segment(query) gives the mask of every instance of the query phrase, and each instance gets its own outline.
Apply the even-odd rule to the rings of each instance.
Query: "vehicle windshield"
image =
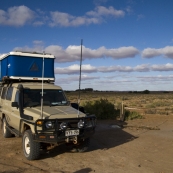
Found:
[[[69,104],[65,96],[63,91],[61,90],[54,90],[44,89],[43,94],[43,105],[46,106],[55,106],[59,105],[61,106]],[[23,98],[23,106],[25,107],[29,107],[40,106],[41,104],[41,100],[42,90],[40,89],[24,89]]]

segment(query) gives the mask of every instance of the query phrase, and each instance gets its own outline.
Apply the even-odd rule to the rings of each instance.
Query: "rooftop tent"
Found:
[[[54,61],[55,57],[53,55],[49,54],[41,54],[37,53],[17,52],[9,52],[11,53],[1,55],[0,58],[0,79],[1,81],[3,77],[7,77],[10,79],[30,80],[42,80],[43,56],[44,56],[44,80],[54,81]]]

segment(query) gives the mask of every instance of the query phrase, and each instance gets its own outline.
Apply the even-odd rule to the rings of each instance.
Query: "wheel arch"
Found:
[[[27,130],[31,130],[32,133],[34,133],[34,129],[31,124],[27,123],[28,122],[21,121],[20,128],[20,133],[22,134]]]

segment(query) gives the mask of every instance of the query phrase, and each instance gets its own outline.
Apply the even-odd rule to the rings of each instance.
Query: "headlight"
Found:
[[[84,126],[84,121],[80,120],[78,123],[78,128],[83,128]]]
[[[49,128],[47,129],[52,128],[53,128],[53,125],[51,121],[47,121],[45,124],[46,128]]]
[[[66,122],[62,122],[60,125],[60,127],[63,131],[64,130],[67,128],[67,123]]]

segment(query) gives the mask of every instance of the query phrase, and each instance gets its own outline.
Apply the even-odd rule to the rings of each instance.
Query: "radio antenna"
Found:
[[[80,93],[81,79],[81,73],[82,59],[82,51],[83,39],[81,39],[81,50],[80,63],[80,69],[79,82],[79,89],[78,102],[78,116],[79,118],[80,110],[79,112],[80,100]]]
[[[43,89],[44,75],[44,57],[45,53],[43,50],[43,57],[42,70],[42,87],[41,100],[41,119],[43,119]]]

